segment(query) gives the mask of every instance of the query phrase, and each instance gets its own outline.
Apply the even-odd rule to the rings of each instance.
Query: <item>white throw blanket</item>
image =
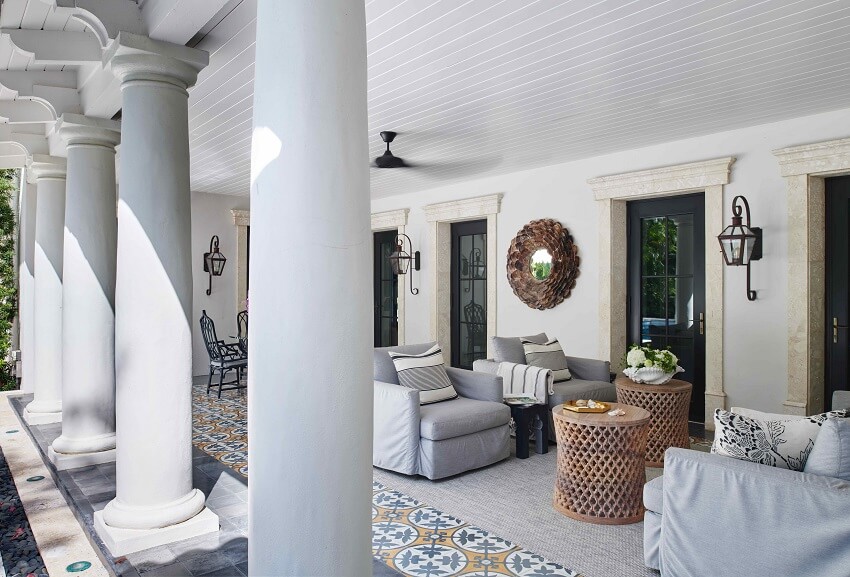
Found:
[[[539,402],[544,403],[548,402],[548,395],[554,394],[554,378],[551,369],[507,362],[500,362],[496,374],[503,378],[503,393],[505,398],[521,396],[531,396],[537,398]]]

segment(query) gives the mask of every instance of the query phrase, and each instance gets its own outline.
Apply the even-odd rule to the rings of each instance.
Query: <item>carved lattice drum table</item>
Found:
[[[689,448],[688,418],[692,388],[692,383],[674,379],[663,385],[637,384],[621,373],[615,380],[618,402],[643,408],[651,414],[646,453],[646,467],[664,467],[664,452],[670,447]]]
[[[611,402],[611,408],[622,408],[627,414],[615,418],[605,413],[575,413],[558,406],[552,410],[557,442],[557,467],[553,503],[556,510],[571,518],[592,523],[616,525],[634,523],[643,520],[644,510],[642,498],[645,481],[645,453],[650,415],[645,409]]]

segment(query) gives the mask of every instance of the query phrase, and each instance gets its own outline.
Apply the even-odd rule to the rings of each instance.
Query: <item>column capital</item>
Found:
[[[65,158],[61,157],[46,155],[34,154],[27,163],[27,173],[37,180],[45,179],[49,178],[54,179],[66,179],[67,163]]]
[[[81,115],[77,114],[65,113],[59,119],[56,125],[56,131],[69,147],[84,145],[93,146],[99,146],[114,149],[120,142],[120,122],[112,120]]]
[[[158,82],[172,85],[185,90],[194,84],[200,71],[209,64],[209,54],[202,50],[152,39],[148,37],[124,32],[120,32],[103,55],[103,64],[110,68],[123,85],[132,82]]]

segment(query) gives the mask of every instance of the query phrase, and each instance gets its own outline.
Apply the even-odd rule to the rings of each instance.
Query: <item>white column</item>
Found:
[[[114,296],[117,234],[115,148],[120,140],[120,122],[71,114],[64,114],[57,125],[58,133],[67,143],[67,177],[64,239],[62,397],[64,415],[61,436],[55,439],[49,450],[49,458],[59,470],[115,461],[115,381]]]
[[[19,238],[21,255],[19,270],[19,313],[21,364],[22,373],[20,387],[21,391],[25,393],[32,393],[34,389],[34,311],[33,307],[34,299],[34,263],[37,193],[36,182],[29,182],[31,175],[25,170],[26,179],[22,180],[22,187],[20,215],[21,230]]]
[[[116,498],[94,516],[96,530],[114,556],[218,530],[218,517],[204,507],[204,494],[192,486],[192,340],[192,272],[188,126],[188,87],[195,82],[198,72],[208,63],[208,55],[202,51],[120,32],[104,58],[121,82],[123,106],[115,300],[117,475]]]
[[[363,0],[262,0],[258,1],[252,157],[250,286],[249,429],[249,570],[251,575],[371,575],[370,527],[373,379],[371,357],[371,245],[367,131],[365,14]]]
[[[28,424],[41,424],[57,422],[62,418],[61,392],[62,386],[62,298],[64,217],[65,207],[66,163],[64,158],[42,155],[34,155],[27,168],[36,181],[39,195],[37,203],[34,262],[35,279],[33,312],[34,338],[34,400],[28,404],[24,412],[24,418]]]

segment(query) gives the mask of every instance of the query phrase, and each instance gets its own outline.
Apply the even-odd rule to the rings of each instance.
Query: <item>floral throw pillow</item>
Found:
[[[772,420],[764,421],[718,409],[714,412],[715,438],[711,449],[712,453],[734,458],[787,469],[802,471],[814,445],[817,435],[824,421],[829,418],[843,418],[847,416],[845,410],[834,411],[813,416],[784,421]]]

